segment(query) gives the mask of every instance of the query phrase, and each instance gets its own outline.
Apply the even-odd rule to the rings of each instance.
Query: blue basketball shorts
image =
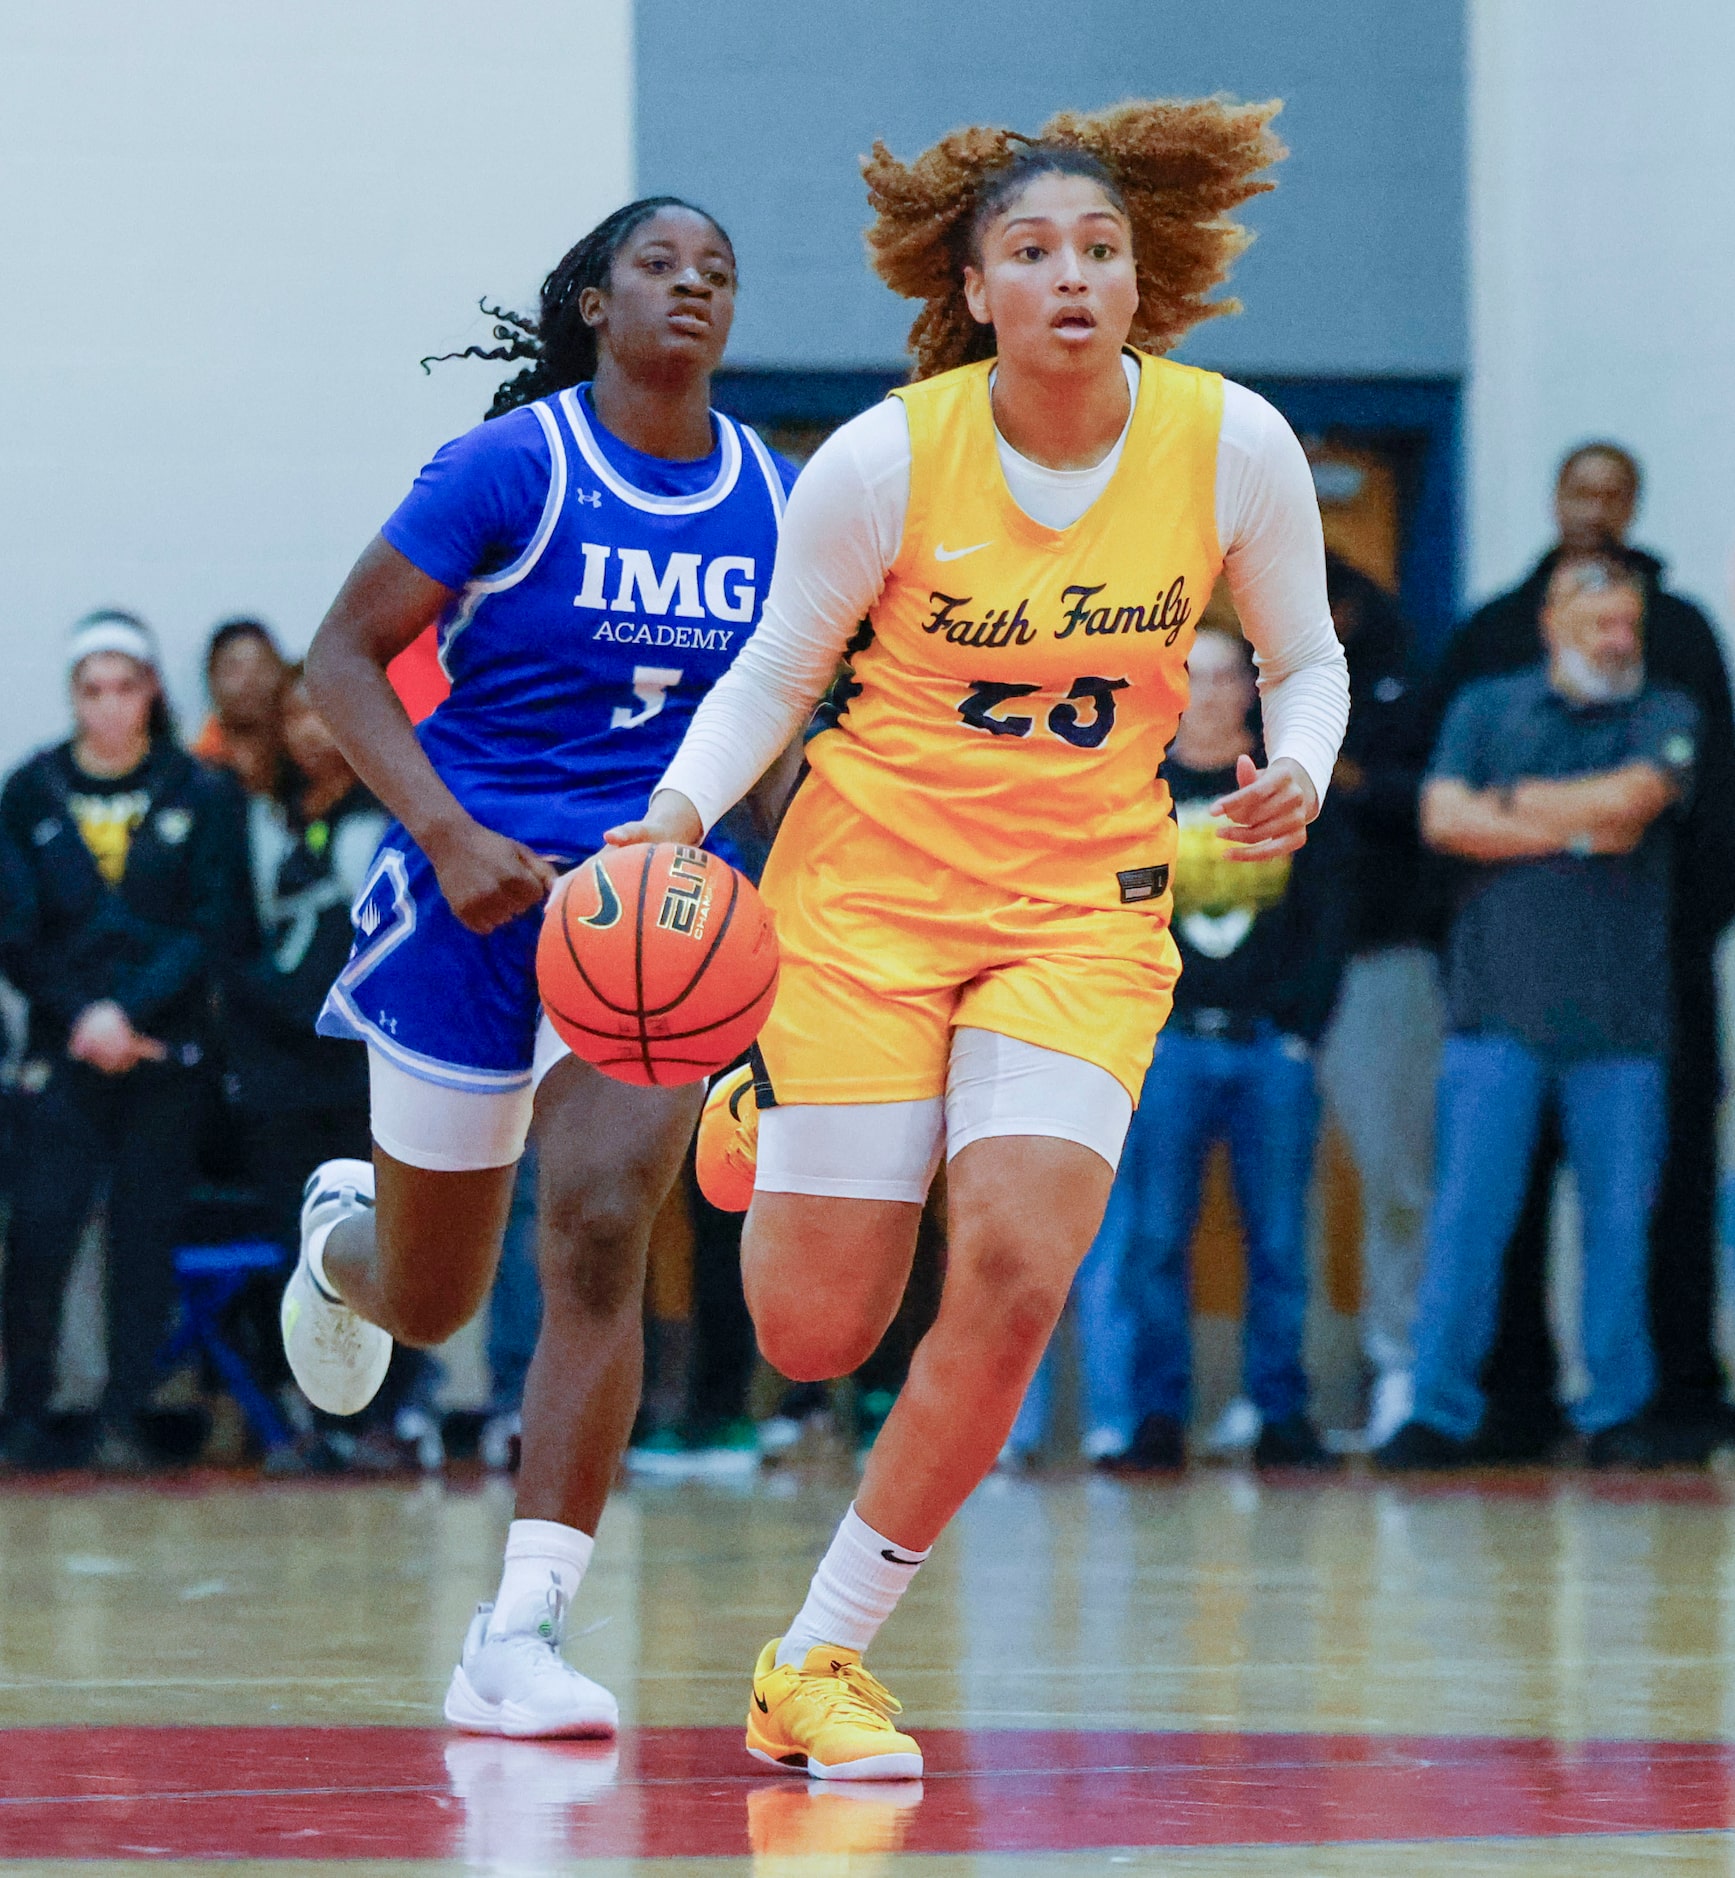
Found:
[[[534,967],[542,912],[533,910],[483,936],[472,932],[451,913],[429,861],[396,824],[385,836],[351,910],[355,935],[351,956],[328,994],[316,1028],[324,1035],[361,1040],[369,1049],[372,1122],[375,1139],[387,1153],[410,1164],[449,1172],[509,1164],[523,1151],[537,1083],[567,1051],[542,1015]]]

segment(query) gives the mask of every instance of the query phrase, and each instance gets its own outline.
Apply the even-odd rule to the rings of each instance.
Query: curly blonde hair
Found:
[[[924,302],[908,336],[915,380],[994,354],[993,330],[974,321],[964,300],[963,266],[975,258],[977,238],[986,222],[1034,177],[1052,170],[1094,176],[1128,216],[1141,296],[1129,340],[1152,353],[1167,352],[1193,325],[1241,309],[1234,299],[1207,300],[1252,238],[1228,212],[1275,185],[1259,174],[1288,154],[1269,126],[1281,101],[1246,104],[1212,99],[1130,101],[1092,113],[1060,112],[1033,139],[1003,128],[974,126],[952,132],[906,164],[877,140],[862,168],[875,218],[866,233],[872,265],[893,292]]]

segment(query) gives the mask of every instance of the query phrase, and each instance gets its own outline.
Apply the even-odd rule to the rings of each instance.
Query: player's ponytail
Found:
[[[496,347],[469,346],[458,352],[421,359],[423,370],[444,359],[479,358],[504,361],[527,359],[534,363],[501,383],[485,416],[491,418],[593,377],[597,366],[597,333],[583,318],[579,303],[586,288],[607,289],[614,260],[631,235],[662,208],[680,208],[702,216],[728,244],[728,234],[709,212],[679,197],[663,195],[638,199],[614,211],[573,246],[544,280],[534,316],[479,302],[483,312],[496,321],[493,331]]]

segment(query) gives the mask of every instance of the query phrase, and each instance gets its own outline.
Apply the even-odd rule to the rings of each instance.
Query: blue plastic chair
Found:
[[[197,1356],[209,1359],[266,1451],[292,1447],[292,1438],[269,1394],[262,1388],[239,1353],[224,1339],[222,1313],[255,1273],[281,1269],[289,1256],[277,1243],[258,1240],[241,1240],[227,1243],[181,1247],[172,1255],[182,1308],[181,1320],[160,1356],[165,1369]]]

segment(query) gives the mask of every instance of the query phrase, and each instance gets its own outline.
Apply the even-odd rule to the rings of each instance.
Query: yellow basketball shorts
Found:
[[[782,959],[778,997],[757,1045],[772,1092],[780,1105],[897,1102],[944,1096],[953,1028],[964,1026],[995,1032],[1096,1064],[1115,1077],[1136,1104],[1181,966],[1165,921],[1139,909],[1091,909],[1016,896],[948,867],[859,813],[817,777],[809,776],[789,807],[760,888],[774,918]]]

